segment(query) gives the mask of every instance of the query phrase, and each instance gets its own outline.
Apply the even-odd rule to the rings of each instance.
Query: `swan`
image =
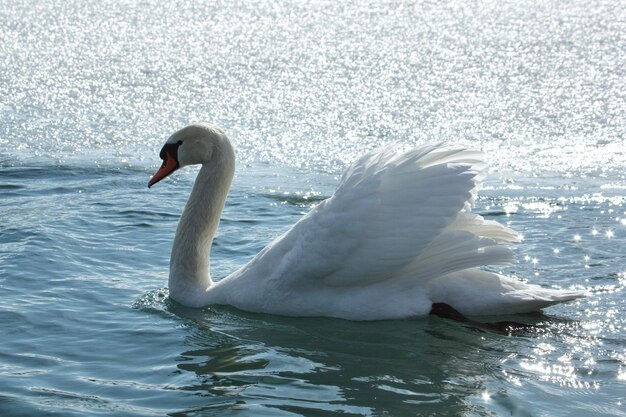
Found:
[[[505,244],[518,241],[518,236],[513,230],[470,211],[486,169],[482,153],[473,150],[426,144],[403,153],[393,147],[365,154],[345,171],[334,194],[316,206],[285,233],[270,243],[248,263],[219,281],[211,280],[209,254],[235,170],[235,152],[225,132],[209,124],[194,124],[177,131],[167,140],[160,153],[162,165],[149,181],[149,188],[183,166],[197,164],[201,166],[176,230],[171,253],[168,287],[170,298],[186,306],[230,305],[242,310],[288,316],[323,316],[354,320],[397,319],[429,315],[434,305],[447,305],[464,315],[493,315],[532,312],[551,305],[580,298],[583,292],[548,289],[479,268],[488,265],[508,265],[515,259],[513,253]]]

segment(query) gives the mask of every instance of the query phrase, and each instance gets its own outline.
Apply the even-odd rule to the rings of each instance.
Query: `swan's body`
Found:
[[[345,172],[334,195],[314,208],[288,231],[268,245],[249,263],[220,281],[212,282],[209,273],[209,252],[234,172],[235,159],[233,149],[225,134],[219,129],[202,125],[193,125],[179,131],[169,138],[161,153],[165,163],[150,182],[151,186],[181,166],[198,163],[202,166],[178,226],[171,256],[169,282],[170,297],[184,305],[198,307],[214,304],[228,304],[243,310],[293,316],[326,316],[357,320],[393,319],[428,315],[434,303],[445,303],[468,315],[524,313],[582,296],[581,292],[546,289],[495,273],[476,269],[488,265],[506,265],[514,260],[513,252],[501,244],[517,241],[517,233],[493,221],[488,221],[470,211],[485,168],[481,153],[475,151],[427,145],[403,153],[390,149],[364,155]]]

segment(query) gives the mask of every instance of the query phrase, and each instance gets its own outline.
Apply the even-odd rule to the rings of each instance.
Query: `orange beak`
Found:
[[[167,152],[165,152],[162,166],[161,166],[150,180],[148,184],[148,188],[149,188],[166,177],[179,168],[179,164],[176,158],[175,158]]]

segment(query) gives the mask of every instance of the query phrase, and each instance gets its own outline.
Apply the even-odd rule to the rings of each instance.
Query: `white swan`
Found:
[[[428,315],[434,303],[446,303],[466,315],[505,314],[528,312],[583,296],[582,292],[547,289],[498,274],[477,269],[482,266],[510,264],[514,258],[512,251],[499,243],[516,242],[515,231],[470,212],[471,205],[484,174],[485,165],[481,152],[427,145],[403,153],[391,148],[365,155],[348,168],[333,196],[320,203],[283,235],[274,240],[246,265],[220,281],[214,283],[209,276],[209,253],[235,170],[234,150],[225,133],[217,127],[199,124],[186,127],[171,136],[161,150],[162,165],[149,182],[150,187],[181,167],[193,164],[202,165],[177,228],[170,260],[169,296],[185,306],[198,307],[215,304],[228,304],[243,310],[293,316],[327,316],[355,320],[393,319]]]

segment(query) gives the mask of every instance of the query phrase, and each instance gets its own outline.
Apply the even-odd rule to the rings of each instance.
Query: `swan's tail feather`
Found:
[[[451,305],[462,313],[468,315],[492,315],[526,313],[537,311],[555,304],[576,300],[584,296],[586,292],[575,290],[565,290],[544,288],[537,285],[529,284],[516,279],[491,272],[475,269],[469,269],[433,279],[429,284],[429,294],[433,302],[441,302]]]

